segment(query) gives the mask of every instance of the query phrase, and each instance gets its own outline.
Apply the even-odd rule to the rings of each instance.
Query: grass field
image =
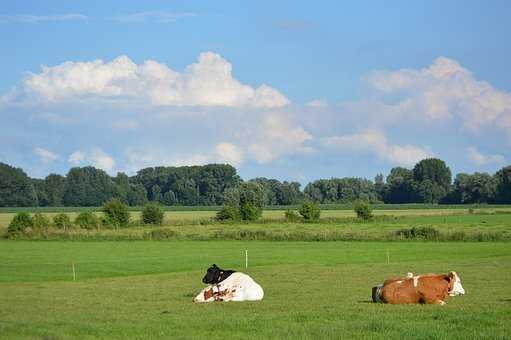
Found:
[[[55,242],[0,241],[0,336],[6,338],[226,338],[374,338],[465,339],[481,338],[504,339],[511,333],[511,265],[511,249],[507,243],[359,242],[238,242],[234,241],[204,242],[173,241],[169,242]],[[453,269],[460,273],[467,295],[450,298],[446,306],[395,306],[370,303],[370,288],[387,277],[412,272],[446,272]],[[212,263],[248,272],[264,287],[265,297],[262,302],[194,304],[190,300],[202,287],[201,278],[206,267]],[[244,249],[249,250],[249,268],[244,270]],[[77,282],[72,281],[71,262],[76,262]],[[387,265],[387,251],[391,261]]]

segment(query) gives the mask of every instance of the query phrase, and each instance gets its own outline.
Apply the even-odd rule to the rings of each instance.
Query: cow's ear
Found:
[[[213,268],[217,268],[217,265],[215,264],[212,265]]]

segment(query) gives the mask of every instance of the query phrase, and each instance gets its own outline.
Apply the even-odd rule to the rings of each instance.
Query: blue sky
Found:
[[[0,142],[0,161],[22,167],[32,176],[43,177],[50,172],[66,173],[71,166],[96,165],[114,175],[118,170],[131,173],[144,166],[229,162],[237,167],[243,178],[262,176],[305,182],[319,178],[357,176],[372,178],[379,172],[386,174],[394,166],[411,167],[418,159],[435,156],[444,159],[454,172],[494,171],[511,162],[511,78],[509,70],[511,55],[509,14],[511,5],[508,1],[358,1],[347,4],[336,1],[301,2],[179,1],[24,1],[0,4],[0,52],[2,56],[0,86],[0,114],[4,127]]]

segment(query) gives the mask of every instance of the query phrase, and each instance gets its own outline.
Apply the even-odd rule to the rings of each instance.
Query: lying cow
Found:
[[[202,281],[209,286],[202,290],[193,300],[193,302],[231,301],[253,301],[262,300],[264,295],[263,288],[250,277],[243,273],[230,270],[224,270],[213,264],[208,270]]]
[[[415,276],[409,272],[405,278],[395,278],[389,279],[379,286],[373,287],[372,292],[372,298],[374,302],[378,302],[394,304],[414,304],[418,303],[425,304],[434,304],[445,305],[445,299],[449,296],[464,295],[465,291],[461,284],[460,278],[456,272],[451,272],[447,275],[439,274],[428,274]]]

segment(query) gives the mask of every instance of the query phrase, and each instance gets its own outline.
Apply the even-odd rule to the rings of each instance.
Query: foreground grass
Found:
[[[432,243],[326,242],[320,243],[280,242],[11,242],[0,242],[0,333],[3,337],[98,338],[221,338],[325,338],[444,338],[507,338],[511,329],[510,299],[511,249],[505,243]],[[447,306],[401,306],[370,304],[370,287],[385,278],[408,272],[444,272],[456,269],[461,275],[468,295],[449,299]],[[190,300],[203,286],[200,281],[205,268],[213,262],[226,267],[247,271],[265,288],[265,299],[260,302],[234,303],[192,304]],[[76,262],[78,282],[71,282],[70,262]],[[249,251],[249,268],[244,270],[244,249]],[[387,251],[391,262],[387,264]]]

